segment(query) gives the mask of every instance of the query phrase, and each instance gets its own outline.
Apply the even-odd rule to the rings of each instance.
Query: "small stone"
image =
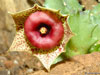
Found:
[[[0,62],[3,62],[7,60],[6,57],[0,56]]]
[[[27,73],[29,73],[33,72],[33,69],[29,69],[28,68]]]
[[[18,61],[16,60],[14,60],[14,64],[18,64]]]

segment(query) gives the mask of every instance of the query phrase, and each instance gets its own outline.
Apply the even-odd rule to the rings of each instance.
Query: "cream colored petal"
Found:
[[[56,58],[63,52],[64,52],[64,49],[61,44],[60,47],[56,50],[50,53],[44,54],[34,54],[41,62],[47,70],[48,71],[50,71],[50,67]]]
[[[25,51],[29,53],[32,53],[31,49],[27,43],[25,39],[24,33],[24,29],[25,28],[21,29],[17,32],[16,31],[16,35],[12,44],[8,51]]]

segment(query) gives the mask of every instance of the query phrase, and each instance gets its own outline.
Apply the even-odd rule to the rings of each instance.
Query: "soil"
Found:
[[[30,75],[89,75],[87,74],[91,75],[91,74],[88,73],[92,73],[92,75],[93,75],[97,75],[96,74],[94,73],[99,73],[99,74],[97,74],[98,75],[100,74],[100,65],[99,61],[100,62],[99,56],[100,58],[100,53],[96,53],[98,52],[90,54],[80,55],[76,56],[68,60],[66,60],[57,64],[52,66],[51,71],[49,73],[44,70],[40,70],[36,72],[29,74]]]
[[[92,73],[100,73],[100,62],[100,53],[98,52],[90,54],[80,55],[74,57],[68,60],[66,60],[55,65],[52,65],[51,70],[52,71],[48,72],[44,69],[42,65],[37,58],[27,53],[16,52],[12,52],[8,53],[7,51],[9,48],[12,42],[15,35],[15,28],[14,26],[15,24],[12,18],[8,13],[8,11],[13,12],[13,13],[16,12],[32,7],[35,4],[33,3],[38,3],[39,5],[43,5],[44,0],[0,0],[0,75],[85,75],[85,73],[87,74],[91,72]],[[79,0],[80,4],[84,5],[84,9],[92,9],[94,5],[96,5],[100,0]],[[94,75],[96,74],[91,74]]]
[[[93,75],[95,75],[95,73],[96,73],[100,73],[100,53],[98,52],[93,53],[89,54],[87,54],[75,56],[74,57],[61,62],[51,66],[51,68],[50,72],[48,72],[44,69],[42,65],[38,60],[37,58],[27,53],[11,52],[0,56],[0,75],[85,75],[85,73],[88,74],[90,73],[94,73]]]

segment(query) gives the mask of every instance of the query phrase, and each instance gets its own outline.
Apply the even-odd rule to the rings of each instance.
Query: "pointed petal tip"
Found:
[[[8,10],[8,14],[10,14],[13,18],[14,13],[13,13],[9,11]]]
[[[48,72],[50,71],[50,68],[54,61],[61,53],[65,52],[64,48],[63,48],[61,45],[58,49],[50,53],[44,54],[34,54],[34,56],[36,56],[40,61]]]
[[[39,5],[38,4],[34,4],[33,8],[34,7],[39,7]]]

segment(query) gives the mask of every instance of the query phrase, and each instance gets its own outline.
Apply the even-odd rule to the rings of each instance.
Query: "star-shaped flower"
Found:
[[[48,71],[50,70],[50,67],[53,63],[56,58],[63,52],[65,52],[65,46],[69,40],[73,35],[67,23],[67,17],[69,16],[64,16],[60,14],[59,10],[53,10],[38,6],[39,5],[34,5],[34,7],[20,12],[15,13],[11,13],[12,16],[16,24],[16,35],[12,44],[9,50],[10,51],[22,51],[27,52],[37,57]]]

